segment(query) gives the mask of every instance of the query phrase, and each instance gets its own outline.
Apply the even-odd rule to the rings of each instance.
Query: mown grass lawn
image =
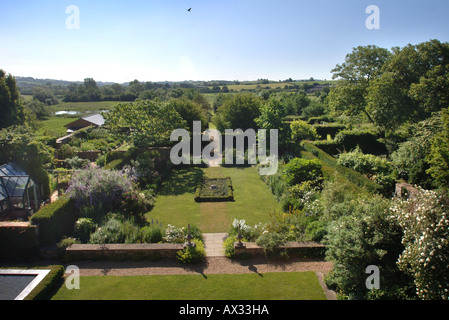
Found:
[[[226,232],[234,218],[244,219],[250,224],[263,223],[268,221],[270,212],[281,211],[280,205],[273,196],[269,188],[260,178],[256,169],[252,167],[241,168],[233,167],[212,167],[208,168],[190,167],[186,168],[173,170],[171,177],[164,182],[160,193],[157,197],[155,206],[151,212],[147,214],[147,220],[157,220],[164,225],[171,224],[176,226],[197,225],[204,232]],[[216,178],[231,177],[234,190],[234,202],[198,203],[194,202],[195,191],[199,181],[203,177]]]
[[[64,284],[54,296],[52,300],[326,300],[325,295],[314,272],[280,272],[282,273],[246,274],[193,275],[135,276],[89,276],[80,278],[80,289],[68,290]]]
[[[122,102],[118,101],[94,101],[92,102],[62,102],[56,105],[48,106],[48,110],[53,113],[59,111],[76,111],[80,113],[80,114],[93,113],[111,109],[116,105]]]
[[[67,134],[67,128],[65,127],[64,126],[78,119],[78,117],[58,117],[54,116],[56,117],[49,117],[48,119],[40,121],[41,125],[42,126],[38,129],[37,134],[39,136],[43,135],[47,135],[59,138]]]

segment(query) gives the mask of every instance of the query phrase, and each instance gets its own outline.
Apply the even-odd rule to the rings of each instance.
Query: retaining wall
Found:
[[[164,258],[175,258],[178,251],[184,248],[183,244],[174,244],[158,243],[156,244],[106,244],[102,245],[90,244],[74,244],[66,248],[64,258],[67,260],[138,260],[151,259],[149,260]]]

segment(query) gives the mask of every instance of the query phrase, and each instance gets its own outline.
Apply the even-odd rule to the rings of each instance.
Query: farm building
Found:
[[[97,127],[103,125],[105,121],[102,115],[100,114],[97,114],[89,116],[83,117],[70,123],[64,126],[67,128],[67,132],[71,133],[75,131],[86,127],[93,126]]]
[[[37,185],[31,177],[22,169],[17,165],[13,163],[9,163],[0,166],[0,216],[4,219],[25,219],[39,208]]]

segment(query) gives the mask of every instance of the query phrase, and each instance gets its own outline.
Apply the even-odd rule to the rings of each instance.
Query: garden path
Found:
[[[226,233],[204,233],[203,235],[206,254],[207,257],[221,257],[225,256],[223,246],[223,240],[226,236]]]

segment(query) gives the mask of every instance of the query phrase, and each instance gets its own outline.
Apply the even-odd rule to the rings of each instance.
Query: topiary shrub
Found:
[[[292,186],[306,181],[315,180],[321,178],[323,175],[321,168],[321,163],[316,160],[308,160],[300,158],[294,158],[287,163],[283,168],[283,177],[288,185]]]

